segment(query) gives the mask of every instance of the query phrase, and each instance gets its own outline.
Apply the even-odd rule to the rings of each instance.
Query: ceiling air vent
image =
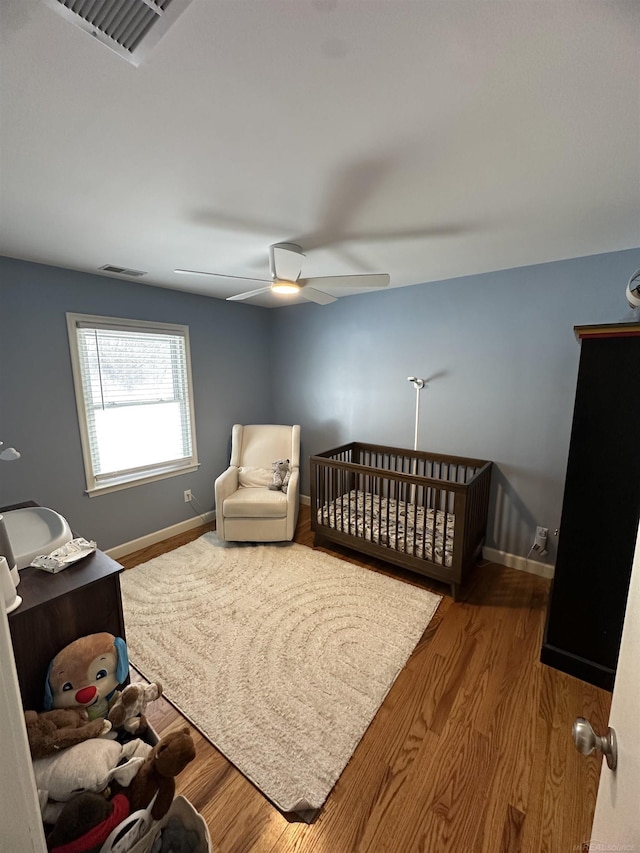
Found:
[[[193,0],[42,0],[49,6],[65,18],[91,35],[136,66],[140,64],[152,48]]]
[[[115,274],[129,276],[134,277],[138,277],[147,274],[146,271],[141,271],[108,264],[99,268],[100,270]]]

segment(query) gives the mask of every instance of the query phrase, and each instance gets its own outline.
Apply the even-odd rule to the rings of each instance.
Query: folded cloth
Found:
[[[97,546],[95,541],[88,541],[83,538],[76,538],[47,555],[36,556],[32,561],[30,565],[50,572],[55,573],[65,568],[69,565],[96,551]]]

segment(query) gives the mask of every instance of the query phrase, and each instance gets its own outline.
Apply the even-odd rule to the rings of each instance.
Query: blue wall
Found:
[[[213,508],[213,481],[228,463],[230,429],[233,422],[296,422],[302,425],[302,493],[309,493],[308,455],[346,441],[363,440],[412,448],[416,394],[406,377],[415,374],[431,380],[421,395],[420,448],[490,459],[495,462],[488,544],[512,554],[527,554],[536,524],[553,529],[559,524],[579,355],[573,325],[620,321],[628,313],[623,291],[632,272],[640,266],[640,249],[613,253],[343,298],[327,306],[308,304],[265,309],[55,268],[0,258],[0,438],[22,450],[21,461],[0,464],[0,505],[31,499],[60,510],[81,535],[94,538],[107,549],[193,516],[193,510],[181,500],[184,488],[191,488],[205,511]],[[190,327],[198,447],[200,471],[94,498],[86,496],[65,318],[67,311],[183,323]],[[556,557],[553,539],[549,561]]]
[[[302,426],[304,457],[347,441],[360,440],[413,448],[415,415],[415,390],[405,377],[412,375],[429,378],[428,387],[421,392],[419,448],[495,461],[488,546],[524,556],[532,545],[536,524],[553,530],[559,526],[580,348],[573,331],[573,325],[616,322],[629,313],[624,294],[628,278],[640,265],[640,250],[631,250],[343,298],[327,306],[297,305],[274,311],[271,346],[276,410],[281,421],[297,420]],[[309,471],[304,465],[302,491],[309,493]],[[548,561],[555,561],[555,541],[551,537]]]
[[[234,422],[260,422],[268,411],[270,396],[268,310],[84,273],[0,258],[2,289],[0,300],[0,440],[21,450],[22,459],[11,463],[0,462],[0,506],[31,499],[60,511],[79,535],[95,539],[104,550],[195,516],[193,507],[183,502],[183,490],[191,488],[203,511],[213,509],[213,480],[228,464],[231,427]],[[72,377],[65,311],[185,324],[189,325],[198,451],[200,470],[90,499],[84,492],[86,486]]]

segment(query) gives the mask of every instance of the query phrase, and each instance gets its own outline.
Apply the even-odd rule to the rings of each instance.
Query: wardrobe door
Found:
[[[549,605],[541,661],[596,685],[612,690],[624,616],[640,508],[640,327],[636,334],[620,335],[615,332],[595,332],[604,327],[583,327],[577,330],[582,344],[555,573]]]

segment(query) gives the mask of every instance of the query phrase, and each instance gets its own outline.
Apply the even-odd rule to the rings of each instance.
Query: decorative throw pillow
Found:
[[[239,467],[239,485],[246,487],[268,487],[273,478],[273,474],[272,470],[259,467],[247,467]]]

